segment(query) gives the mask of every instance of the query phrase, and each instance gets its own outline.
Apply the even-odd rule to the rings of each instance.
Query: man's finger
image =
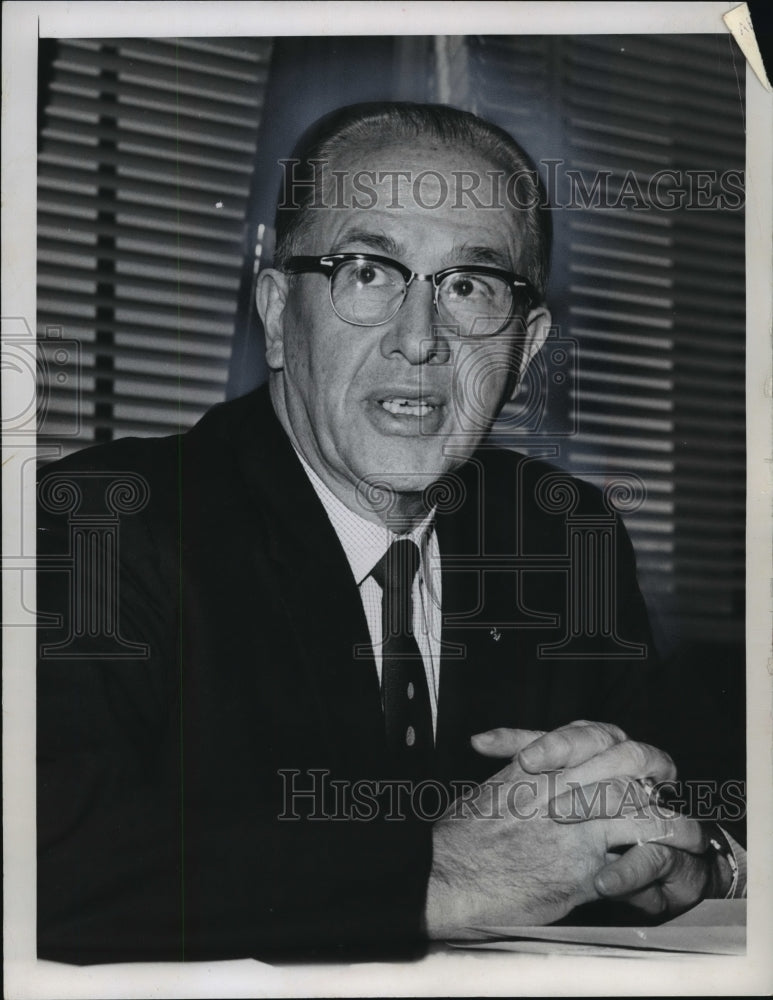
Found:
[[[674,810],[652,798],[649,789],[643,782],[628,778],[612,778],[589,785],[574,787],[555,796],[549,803],[549,815],[558,823],[575,823],[595,819],[604,819],[625,817],[644,818],[655,816],[672,819],[676,814]]]
[[[605,837],[607,849],[613,850],[633,845],[672,848],[696,854],[703,854],[707,848],[706,832],[698,821],[677,815],[673,819],[654,816],[643,818],[618,817],[604,820],[593,821],[594,827],[598,825],[600,833]],[[658,858],[662,855],[656,853],[653,858]]]
[[[573,766],[566,766],[559,779],[564,788],[557,787],[557,792],[570,789],[572,785],[579,786],[588,785],[620,777],[647,780],[653,784],[674,780],[677,772],[673,760],[666,752],[646,744],[627,740],[622,742],[618,742]],[[522,760],[524,753],[519,754],[519,761],[526,771]]]
[[[539,731],[519,729],[499,728],[471,736],[471,744],[476,751],[486,756],[501,758],[512,758],[517,755],[522,748],[543,736],[543,731]]]
[[[639,906],[648,912],[679,911],[693,905],[701,898],[706,884],[708,868],[705,858],[661,844],[646,844],[634,847],[599,871],[594,880],[595,887],[601,896],[608,898],[627,897],[629,902]],[[657,886],[660,890],[664,904],[655,909],[650,908],[657,902],[651,890]]]
[[[675,852],[662,843],[650,843],[634,847],[600,870],[595,877],[594,884],[601,895],[610,898],[616,898],[629,895],[642,890],[666,876],[674,865]]]
[[[626,740],[626,734],[618,727],[612,724],[579,720],[568,725],[546,733],[522,750],[519,755],[519,763],[524,770],[531,773],[573,767],[582,763],[615,745]]]

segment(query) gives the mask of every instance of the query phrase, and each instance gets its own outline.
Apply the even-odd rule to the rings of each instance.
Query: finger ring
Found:
[[[640,779],[639,784],[647,797],[650,805],[658,810],[661,816],[665,816],[672,817],[676,815],[676,811],[661,798],[659,790],[649,777],[644,779]]]

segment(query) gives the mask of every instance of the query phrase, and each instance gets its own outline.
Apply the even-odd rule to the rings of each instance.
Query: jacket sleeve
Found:
[[[121,479],[143,489],[143,478],[93,460],[82,464],[61,463],[45,471],[39,485],[38,531],[37,804],[38,852],[38,955],[47,959],[81,962],[170,957],[169,945],[181,923],[181,868],[180,810],[169,768],[173,718],[173,647],[164,621],[175,609],[162,585],[154,545],[140,512],[112,518],[105,494]]]

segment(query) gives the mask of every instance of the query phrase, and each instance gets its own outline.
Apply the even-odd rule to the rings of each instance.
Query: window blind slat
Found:
[[[64,245],[68,241],[70,232],[80,232],[98,237],[109,236],[129,242],[133,239],[163,249],[168,257],[173,260],[177,251],[198,252],[217,254],[216,259],[223,259],[230,255],[241,257],[245,246],[228,239],[218,231],[209,231],[207,238],[186,235],[180,240],[173,234],[166,234],[162,231],[155,231],[144,226],[123,225],[113,222],[99,221],[95,218],[89,219],[80,218],[65,211],[41,210],[38,214],[39,226],[47,231],[46,235],[53,237],[55,233]]]
[[[92,118],[107,117],[119,117],[123,126],[133,131],[152,135],[167,134],[175,132],[190,140],[197,140],[206,146],[215,146],[219,148],[232,148],[249,155],[254,154],[254,148],[229,125],[221,125],[213,121],[203,135],[197,115],[182,113],[177,107],[163,110],[124,103],[123,99],[119,104],[106,100],[100,87],[87,97],[69,94],[57,87],[57,103],[49,110],[50,115],[63,118],[79,115]]]
[[[201,282],[189,283],[183,280],[177,280],[175,286],[178,294],[184,296],[188,302],[194,302],[199,295],[202,299],[202,304],[209,308],[216,304],[223,310],[231,311],[233,296],[238,286],[233,276],[229,284],[219,281],[215,290],[207,290],[205,299],[201,292]],[[86,265],[79,264],[78,260],[73,260],[67,265],[47,263],[42,257],[37,269],[39,282],[44,283],[46,279],[70,281],[75,278],[95,283],[101,279],[97,269],[97,262],[94,258]],[[136,293],[139,301],[141,295],[145,300],[156,291],[165,295],[169,292],[170,282],[175,280],[176,275],[170,274],[166,279],[142,275],[133,280],[126,274],[122,274],[120,280],[122,289],[125,294]]]
[[[127,80],[137,82],[152,81],[152,87],[164,87],[175,92],[209,94],[243,104],[254,105],[257,99],[253,82],[259,79],[265,74],[257,67],[249,82],[244,78],[228,78],[218,71],[209,71],[202,65],[184,64],[177,66],[172,59],[169,64],[153,60],[151,56],[146,59],[139,56],[152,41],[139,39],[130,52],[114,54],[110,50],[121,47],[111,40],[96,52],[72,41],[61,43],[60,54],[55,65],[66,65],[92,69],[99,72],[112,71]]]
[[[103,96],[111,95],[124,105],[165,110],[173,114],[179,114],[183,120],[189,118],[246,129],[252,128],[256,112],[262,111],[262,99],[258,93],[252,101],[231,100],[228,94],[203,96],[171,90],[166,91],[124,80],[119,80],[106,76],[85,75],[65,66],[57,65],[56,74],[50,87],[52,94],[76,94],[92,96],[98,91]]]
[[[176,256],[169,252],[169,242],[160,242],[155,246],[146,245],[141,252],[130,250],[123,239],[121,248],[99,246],[99,259],[103,261],[115,261],[117,267],[124,266],[128,271],[131,267],[144,270],[150,268],[157,274],[167,270],[173,278],[175,274],[190,276],[185,279],[200,282],[237,281],[231,261],[202,247],[192,249],[184,245],[179,247]],[[74,243],[74,239],[95,236],[88,229],[83,233],[61,230],[58,238],[45,232],[45,227],[39,226],[38,251],[61,256],[71,256],[76,260],[83,260],[83,255],[94,251],[96,239]]]

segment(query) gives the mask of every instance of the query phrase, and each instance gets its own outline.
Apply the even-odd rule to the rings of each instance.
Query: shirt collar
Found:
[[[425,551],[434,530],[434,507],[411,532],[401,535],[396,534],[382,524],[368,520],[350,509],[332,492],[296,450],[299,459],[327,514],[343,548],[358,587],[386,552],[392,542],[399,538],[407,538],[415,542],[419,548],[423,562]]]

